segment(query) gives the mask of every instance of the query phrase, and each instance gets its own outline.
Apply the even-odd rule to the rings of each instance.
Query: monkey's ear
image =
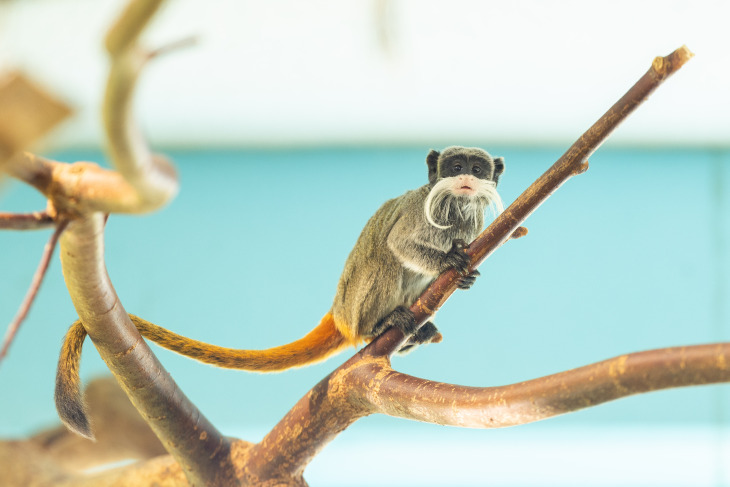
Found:
[[[496,185],[498,182],[499,177],[504,171],[505,167],[504,162],[504,158],[502,157],[496,157],[498,158],[494,158],[494,173],[493,180]]]
[[[494,176],[492,179],[496,185],[499,181],[499,177],[504,171],[504,157],[494,157]]]
[[[438,160],[440,156],[439,152],[435,150],[431,150],[427,156],[426,160],[428,168],[428,178],[430,183],[435,183],[438,175]]]

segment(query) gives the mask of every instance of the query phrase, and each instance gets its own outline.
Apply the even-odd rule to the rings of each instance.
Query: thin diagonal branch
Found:
[[[531,185],[471,243],[466,251],[473,258],[470,269],[474,269],[506,241],[529,216],[555,191],[571,177],[585,172],[588,167],[588,157],[595,152],[610,135],[661,83],[685,64],[693,55],[685,45],[666,56],[655,58],[650,69],[596,122],[539,178]],[[411,307],[419,324],[426,322],[443,304],[457,288],[458,274],[455,270],[448,270],[438,277]],[[373,341],[366,349],[366,353],[377,355],[392,355],[406,339],[400,330],[392,328]]]
[[[27,316],[38,292],[48,269],[51,259],[60,236],[68,224],[68,221],[61,221],[57,225],[49,240],[45,245],[39,265],[34,275],[30,286],[15,317],[8,326],[0,353],[0,364],[5,357],[22,323]]]
[[[307,394],[251,452],[248,474],[253,478],[268,478],[276,472],[284,473],[293,484],[299,480],[304,469],[313,456],[351,423],[374,411],[365,391],[378,395],[382,395],[375,386],[397,372],[390,369],[389,358],[404,342],[405,337],[400,330],[392,327],[337,369]],[[636,108],[670,75],[682,66],[692,55],[685,46],[664,58],[657,58],[648,72],[612,107],[542,176],[514,201],[469,247],[468,251],[472,257],[472,269],[510,238],[529,215],[570,177],[587,170],[587,159],[631,112]],[[420,324],[425,322],[457,288],[457,272],[452,270],[444,273],[435,280],[411,308]],[[360,366],[373,368],[370,382],[361,383],[359,389],[344,384],[342,378]],[[381,408],[387,413],[397,410],[399,404],[382,399],[389,409]],[[404,401],[401,407],[406,411],[411,398],[400,397]],[[410,379],[400,374],[402,385]],[[298,431],[297,437],[291,437],[290,431]]]

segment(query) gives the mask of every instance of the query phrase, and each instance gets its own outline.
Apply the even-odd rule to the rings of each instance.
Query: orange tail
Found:
[[[202,362],[225,368],[267,372],[280,371],[321,361],[350,344],[336,328],[332,313],[326,313],[319,325],[302,338],[288,344],[263,350],[245,350],[221,347],[190,339],[177,334],[132,315],[130,317],[142,335],[146,338],[167,349]]]

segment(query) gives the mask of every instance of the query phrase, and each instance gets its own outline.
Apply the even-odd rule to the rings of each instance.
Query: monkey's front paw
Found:
[[[480,274],[478,270],[475,270],[465,276],[460,276],[457,286],[459,289],[466,290],[470,288],[474,283],[476,279]]]
[[[469,272],[469,267],[471,263],[471,260],[468,254],[464,250],[467,246],[466,242],[461,239],[454,239],[452,243],[452,247],[446,255],[444,261],[444,267],[442,271],[453,267],[463,276],[467,276]]]

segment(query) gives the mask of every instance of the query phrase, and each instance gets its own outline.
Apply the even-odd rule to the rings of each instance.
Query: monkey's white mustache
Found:
[[[504,208],[501,198],[496,189],[496,185],[493,181],[471,177],[466,181],[453,177],[440,179],[430,191],[425,201],[424,208],[425,216],[428,223],[439,229],[448,229],[452,225],[441,225],[435,220],[448,221],[451,215],[463,220],[475,220],[485,212],[487,208],[491,209],[494,216],[500,214]],[[473,190],[471,194],[459,194],[458,190],[469,188]]]

